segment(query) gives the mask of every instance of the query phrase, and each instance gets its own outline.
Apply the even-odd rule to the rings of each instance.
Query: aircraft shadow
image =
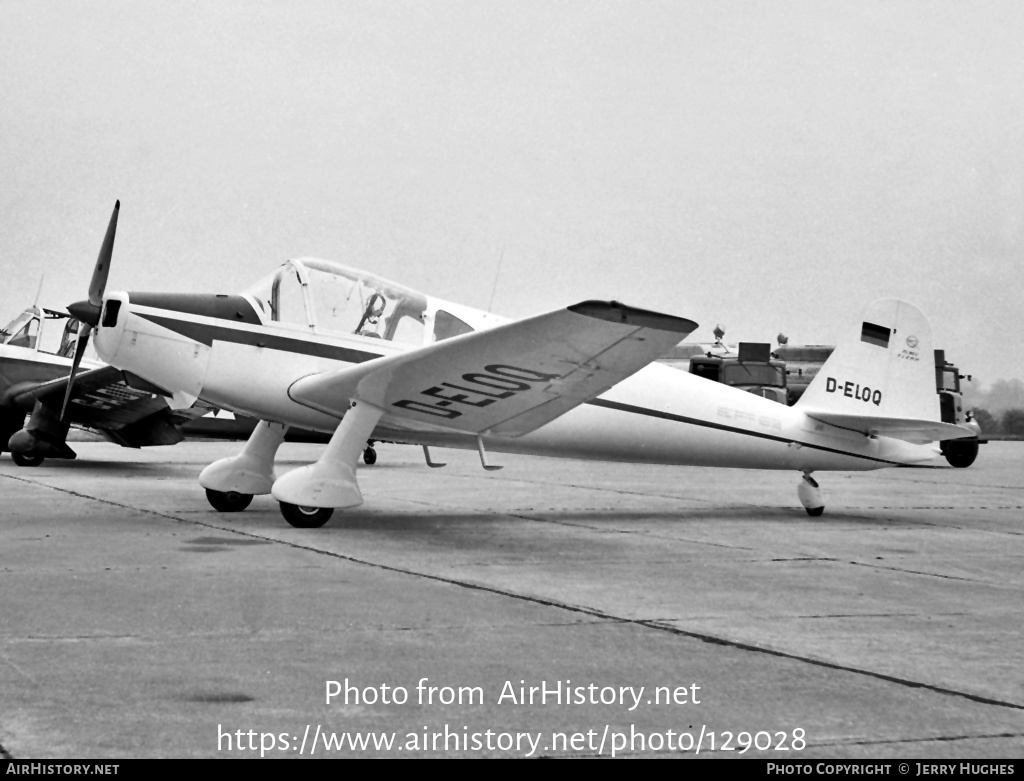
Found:
[[[76,460],[59,460],[45,461],[42,465],[35,467],[20,467],[9,461],[10,469],[6,473],[27,478],[37,475],[43,476],[52,472],[72,472],[79,474],[143,473],[156,474],[165,473],[169,475],[180,474],[183,469],[188,471],[192,468],[188,465],[160,463],[140,463],[109,461],[86,461]],[[0,461],[0,469],[4,463]]]
[[[837,523],[874,526],[917,525],[912,519],[901,519],[890,516],[876,517],[840,512],[818,518],[810,518],[799,508],[761,508],[729,507],[729,508],[682,512],[670,510],[634,512],[606,509],[560,511],[511,509],[488,512],[477,509],[455,510],[438,513],[404,513],[400,515],[366,508],[337,511],[318,533],[357,531],[423,531],[435,534],[439,531],[463,531],[521,524],[540,524],[588,527],[603,532],[631,531],[636,527],[653,523],[666,524],[664,531],[706,523],[759,522],[784,523],[790,526],[819,526]],[[281,518],[275,506],[258,509],[254,507],[235,518]],[[653,529],[636,529],[637,533],[657,531]]]

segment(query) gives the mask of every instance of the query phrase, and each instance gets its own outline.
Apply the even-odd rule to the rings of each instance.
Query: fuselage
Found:
[[[72,363],[72,359],[40,353],[32,348],[11,346],[0,344],[0,405],[6,405],[10,398],[18,394],[22,389],[69,375]]]
[[[49,381],[65,377],[70,373],[73,362],[72,358],[47,352],[41,349],[36,341],[31,346],[6,343],[0,345],[0,408],[11,406],[15,397],[21,396],[19,405],[29,412],[32,408],[34,397],[22,393],[27,389]],[[102,364],[84,359],[79,367],[83,371],[98,367]]]
[[[653,363],[598,396],[534,431],[518,437],[481,437],[488,450],[584,459],[765,469],[826,470],[867,470],[926,461],[936,457],[936,448],[884,437],[870,437],[817,422],[799,410],[665,366]],[[252,296],[186,296],[109,293],[95,337],[96,350],[108,363],[139,375],[167,391],[192,396],[237,413],[331,433],[341,420],[293,400],[288,390],[299,379],[413,349],[418,345],[351,333],[328,332],[298,323],[275,322]],[[376,439],[430,445],[476,448],[476,437],[431,424],[417,423],[386,410],[373,432]],[[429,324],[447,304],[429,299],[423,318]],[[479,328],[496,323],[495,317],[479,311]],[[472,322],[472,312],[463,306],[459,317]]]

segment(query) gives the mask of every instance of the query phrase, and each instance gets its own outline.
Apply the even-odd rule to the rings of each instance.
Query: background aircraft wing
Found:
[[[139,380],[137,388],[127,383],[126,374],[110,365],[77,373],[65,418],[68,423],[96,430],[110,441],[128,447],[174,444],[184,439],[178,426],[204,414],[211,409],[207,405],[181,410],[174,410],[169,407],[164,392]],[[54,416],[59,416],[69,378],[62,377],[19,390],[12,398],[16,404],[30,406],[32,401],[37,401],[54,411]]]
[[[630,307],[614,302],[589,301],[480,332],[466,334],[404,353],[301,379],[292,384],[288,394],[297,402],[341,418],[352,400],[361,400],[384,409],[387,423],[437,426],[476,434],[519,436],[535,429],[601,393],[647,365],[698,327],[689,320]]]
[[[823,411],[805,410],[808,417],[826,424],[872,436],[879,435],[920,444],[945,440],[973,437],[977,436],[977,432],[963,427],[932,420],[864,415],[844,414]]]

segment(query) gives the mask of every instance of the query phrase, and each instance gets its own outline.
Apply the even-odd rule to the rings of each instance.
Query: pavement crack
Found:
[[[915,570],[900,567],[886,566],[864,562],[848,561],[850,565],[882,570],[891,571],[955,581],[977,583],[985,583],[986,581],[974,578],[969,578]]]

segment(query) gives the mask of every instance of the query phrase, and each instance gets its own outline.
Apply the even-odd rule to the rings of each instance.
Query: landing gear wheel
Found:
[[[280,502],[281,513],[287,522],[292,526],[298,528],[318,528],[324,525],[334,512],[334,508],[321,508],[300,506],[283,502]]]
[[[822,505],[821,507],[811,508],[805,508],[808,515],[812,517],[818,517],[822,515],[825,509]]]
[[[22,467],[36,467],[43,463],[44,459],[44,456],[34,455],[24,455],[26,454],[12,452],[11,457],[15,464]]]
[[[369,466],[375,464],[377,460],[377,456],[376,452],[373,447],[367,447],[363,452],[363,459],[365,464]]]
[[[979,441],[976,437],[957,440],[949,440],[940,442],[940,449],[949,464],[956,468],[966,468],[972,465],[977,457],[979,450]]]
[[[221,512],[238,512],[247,508],[253,499],[253,495],[241,493],[233,491],[223,492],[217,491],[210,489],[206,489],[207,498],[212,507]]]

